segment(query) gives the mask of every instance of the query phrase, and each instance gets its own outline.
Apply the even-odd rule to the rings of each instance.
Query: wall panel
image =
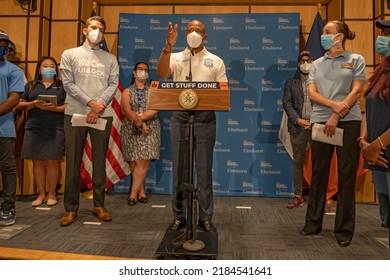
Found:
[[[70,19],[77,20],[79,17],[79,13],[78,15],[79,9],[79,1],[77,0],[69,0],[65,1],[56,0],[52,1],[52,3],[53,7],[52,12],[52,18],[55,20],[59,20],[64,19],[68,20]]]
[[[373,65],[374,61],[373,56],[374,50],[373,41],[366,38],[373,38],[373,31],[371,22],[363,21],[346,21],[350,29],[356,33],[356,36],[354,40],[346,40],[346,49],[359,54],[363,55],[368,65]]]
[[[372,75],[374,71],[374,67],[372,66],[366,66],[366,73],[367,79]]]
[[[35,72],[37,63],[35,62],[29,62],[27,65],[27,72],[28,74],[26,76],[27,80],[30,81],[34,79]]]
[[[341,1],[343,0],[331,0],[328,5],[327,10],[327,16],[324,18],[327,18],[329,22],[329,20],[340,20],[342,15],[341,6]]]
[[[62,52],[67,49],[77,47],[79,43],[75,34],[75,33],[78,28],[78,22],[52,22],[52,35],[50,43],[51,45],[51,54],[59,63],[61,56]]]
[[[39,43],[40,25],[40,19],[37,17],[30,19],[29,28],[28,50],[28,56],[27,58],[30,62],[31,60],[35,61],[39,59],[38,51],[40,42]]]
[[[5,16],[14,15],[20,15],[22,16],[28,14],[24,11],[23,11],[17,1],[13,0],[1,0],[1,3],[0,16],[5,15]]]
[[[50,31],[51,27],[50,21],[45,18],[44,17],[42,27],[42,31],[41,50],[41,54],[44,55],[48,55],[49,53],[51,30]]]
[[[52,1],[48,0],[43,0],[44,4],[43,2],[43,14],[42,12],[43,17],[47,18],[48,19],[52,18],[51,17],[51,11]]]
[[[0,17],[0,29],[4,31],[8,34],[10,39],[15,43],[17,50],[21,55],[20,57],[23,61],[25,58],[25,52],[24,54],[26,43],[26,38],[27,18],[25,17],[17,17],[10,20],[10,18],[6,17]]]
[[[344,17],[347,19],[357,18],[362,19],[372,19],[373,17],[373,1],[361,0],[344,0],[344,6],[346,7],[344,11]]]
[[[376,18],[380,17],[381,13],[381,3],[385,0],[375,0],[373,1],[375,6],[374,9],[374,18]]]
[[[372,175],[371,171],[368,171],[367,173],[357,178],[355,188],[355,201],[358,202],[375,202],[376,200],[376,196],[374,186],[372,182]]]
[[[38,192],[34,182],[33,169],[32,160],[23,160],[23,185],[22,183],[23,189],[19,191],[22,192],[19,194],[28,195],[32,195]]]
[[[237,13],[249,13],[249,6],[220,6],[214,5],[212,6],[206,6],[208,7],[202,6],[175,6],[175,14],[211,14],[215,13],[216,14]]]

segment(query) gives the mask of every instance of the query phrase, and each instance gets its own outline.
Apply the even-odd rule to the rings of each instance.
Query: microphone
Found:
[[[187,77],[186,75],[186,80],[190,82],[192,82],[192,71],[191,67],[192,69],[191,64],[192,56],[194,56],[194,52],[191,48],[190,53],[191,53],[189,61],[189,73]]]

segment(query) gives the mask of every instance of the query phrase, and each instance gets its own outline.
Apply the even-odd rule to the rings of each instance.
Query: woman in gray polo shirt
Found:
[[[335,236],[340,246],[344,247],[349,245],[353,237],[355,225],[355,183],[360,153],[359,146],[356,140],[360,134],[361,113],[359,99],[362,92],[366,77],[365,62],[362,56],[345,50],[345,39],[353,40],[356,34],[351,31],[346,23],[341,21],[330,21],[324,26],[321,38],[321,44],[327,52],[313,63],[309,75],[308,88],[310,99],[314,102],[310,122],[324,124],[324,133],[330,136],[334,136],[336,127],[342,128],[344,132],[343,137],[343,146],[336,146],[316,141],[312,142],[312,154],[313,172],[304,228],[300,231],[302,235],[313,235],[321,232],[322,226],[331,159],[335,148],[337,153],[338,165],[338,187],[337,206],[334,230]]]

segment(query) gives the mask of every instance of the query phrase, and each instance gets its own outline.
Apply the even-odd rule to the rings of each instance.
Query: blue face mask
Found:
[[[0,59],[5,59],[5,57],[8,51],[8,48],[5,46],[0,46]]]
[[[334,42],[333,41],[334,37],[340,34],[338,33],[336,34],[321,35],[321,43],[322,47],[326,50],[328,50],[332,47],[337,43],[340,41]]]
[[[41,73],[42,77],[45,78],[53,78],[56,74],[56,69],[52,68],[42,68]]]
[[[388,57],[390,54],[390,50],[388,45],[390,41],[390,37],[380,36],[378,36],[375,43],[375,48],[378,54],[379,54],[383,57]]]

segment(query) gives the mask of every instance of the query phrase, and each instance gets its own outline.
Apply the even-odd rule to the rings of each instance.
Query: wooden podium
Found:
[[[169,111],[185,110],[196,111],[202,110],[213,111],[230,111],[230,92],[227,82],[163,82],[153,81],[150,86],[149,101],[149,109],[160,111],[168,110]]]
[[[217,232],[204,232],[197,229],[197,195],[193,195],[196,191],[193,181],[194,152],[195,148],[194,121],[194,117],[195,111],[230,111],[230,92],[227,82],[156,82],[151,82],[149,96],[149,109],[160,111],[162,110],[175,111],[189,111],[188,128],[189,135],[188,140],[188,181],[183,183],[180,187],[186,192],[188,192],[187,205],[187,226],[185,235],[180,231],[171,231],[168,229],[156,253],[161,257],[184,256],[188,257],[189,255],[199,257],[213,258],[217,255],[218,247],[218,236]],[[179,247],[177,244],[179,239],[182,239]]]

